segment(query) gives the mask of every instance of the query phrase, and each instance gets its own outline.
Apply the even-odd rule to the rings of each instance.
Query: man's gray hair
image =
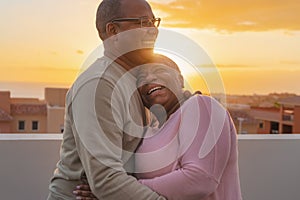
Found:
[[[100,4],[97,10],[96,19],[96,27],[98,31],[99,35],[102,40],[105,39],[106,35],[106,24],[112,20],[116,18],[122,17],[121,8],[121,1],[123,0],[103,0]]]

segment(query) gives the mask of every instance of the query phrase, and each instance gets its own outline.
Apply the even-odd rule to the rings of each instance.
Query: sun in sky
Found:
[[[148,0],[156,16],[162,18],[161,28],[175,31],[191,39],[205,50],[220,73],[227,94],[265,94],[273,92],[287,92],[300,94],[300,89],[297,85],[300,74],[300,12],[300,5],[298,0],[244,0],[240,1],[236,0],[223,1],[219,0]],[[0,1],[0,18],[1,24],[0,29],[1,33],[0,40],[1,44],[0,51],[1,55],[0,62],[0,90],[9,88],[8,83],[20,84],[27,83],[43,83],[70,86],[75,79],[84,61],[97,46],[101,44],[95,26],[95,15],[97,7],[100,1],[96,0],[44,0],[16,1]],[[196,89],[203,89],[205,84],[190,74],[187,77]]]

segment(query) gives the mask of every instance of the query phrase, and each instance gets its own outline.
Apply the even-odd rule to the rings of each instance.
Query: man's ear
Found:
[[[106,26],[106,33],[108,37],[115,35],[118,33],[117,26],[113,23],[107,23]]]

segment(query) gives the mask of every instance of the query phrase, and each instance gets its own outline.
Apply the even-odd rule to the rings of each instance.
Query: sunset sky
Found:
[[[231,94],[265,94],[273,92],[287,92],[300,94],[299,80],[300,76],[300,0],[166,0],[162,1],[156,0],[149,0],[155,14],[162,18],[161,27],[165,29],[170,29],[189,37],[205,50],[217,67],[223,79],[226,93]],[[24,1],[10,0],[0,1],[0,55],[0,90],[11,90],[13,95],[18,96],[26,94],[38,94],[31,91],[37,89],[36,84],[46,86],[68,86],[74,81],[84,61],[95,48],[101,43],[95,27],[95,12],[100,1],[96,0],[28,0]]]

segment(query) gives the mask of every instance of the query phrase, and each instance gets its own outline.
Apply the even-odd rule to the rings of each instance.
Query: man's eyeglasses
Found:
[[[137,24],[141,24],[140,25],[141,28],[146,27],[159,27],[161,19],[162,18],[151,18],[145,17],[141,17],[139,18],[120,18],[112,20],[111,23],[120,22],[122,22],[129,21]]]

